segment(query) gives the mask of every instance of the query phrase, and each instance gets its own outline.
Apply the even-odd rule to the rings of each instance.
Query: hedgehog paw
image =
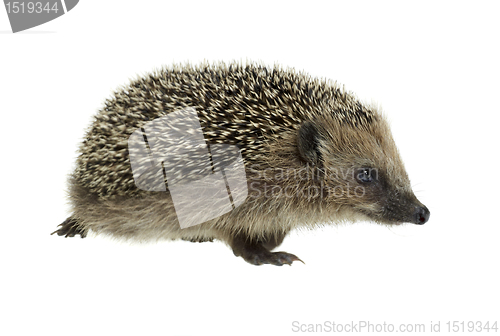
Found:
[[[271,252],[266,246],[274,247],[280,244],[285,236],[279,237],[273,241],[273,244],[269,245],[267,239],[266,242],[252,240],[243,234],[239,234],[231,238],[229,244],[233,250],[234,256],[240,256],[247,262],[254,265],[270,264],[278,266],[281,266],[285,264],[290,265],[295,261],[304,262],[296,256],[286,252]]]
[[[79,226],[76,220],[71,217],[68,217],[63,223],[58,226],[59,228],[55,231],[51,233],[51,235],[55,233],[59,236],[72,237],[76,235],[80,235],[82,239],[86,237],[86,232],[83,231]]]
[[[293,254],[285,252],[272,252],[266,251],[263,253],[257,253],[243,258],[251,264],[255,265],[270,264],[278,266],[281,266],[285,264],[292,265],[293,261],[299,261],[303,263],[303,261]]]
[[[299,261],[305,263],[295,255],[285,252],[271,252],[266,249],[262,246],[257,245],[252,248],[242,250],[235,252],[235,256],[240,256],[247,262],[254,265],[270,264],[278,266],[281,266],[285,264],[290,265],[295,261]]]

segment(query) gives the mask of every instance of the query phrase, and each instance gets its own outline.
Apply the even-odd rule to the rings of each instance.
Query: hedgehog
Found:
[[[272,67],[254,63],[222,63],[182,64],[157,69],[117,89],[95,116],[80,146],[75,169],[68,177],[68,195],[72,213],[53,233],[64,237],[85,236],[90,232],[138,242],[180,239],[195,242],[222,241],[230,247],[235,255],[254,265],[270,264],[279,266],[301,260],[293,254],[275,250],[291,230],[316,228],[326,225],[370,221],[389,226],[405,223],[425,224],[431,213],[416,197],[385,117],[378,107],[366,104],[332,80],[312,77],[306,73],[276,65]]]

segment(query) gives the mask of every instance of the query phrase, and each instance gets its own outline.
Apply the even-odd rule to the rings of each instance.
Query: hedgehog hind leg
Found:
[[[60,227],[55,231],[51,233],[51,235],[55,233],[57,233],[58,236],[73,237],[76,235],[80,235],[82,239],[86,237],[86,232],[82,229],[77,221],[77,220],[70,216],[64,222],[57,226]]]
[[[295,261],[299,261],[303,263],[304,262],[295,255],[285,252],[273,252],[269,251],[282,243],[284,236],[274,237],[263,242],[261,241],[251,241],[246,235],[239,235],[232,238],[230,245],[235,256],[240,256],[247,262],[254,265],[270,264],[278,266],[281,266],[285,264],[291,265]]]
[[[270,251],[281,245],[286,235],[287,234],[283,233],[281,234],[277,234],[273,235],[262,241],[262,243],[263,247],[264,247]]]

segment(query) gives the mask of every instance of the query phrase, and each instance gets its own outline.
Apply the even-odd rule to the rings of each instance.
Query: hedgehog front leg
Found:
[[[231,247],[235,256],[240,256],[249,263],[255,265],[270,264],[278,266],[285,264],[291,265],[295,261],[304,262],[294,255],[286,252],[269,252],[275,247],[281,244],[285,235],[280,236],[270,237],[264,241],[259,241],[251,240],[248,236],[240,234],[232,238],[230,244]]]

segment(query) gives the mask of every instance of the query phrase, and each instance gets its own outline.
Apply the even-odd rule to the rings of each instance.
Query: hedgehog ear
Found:
[[[322,166],[322,157],[321,153],[319,149],[320,136],[318,131],[316,127],[313,122],[309,121],[304,121],[301,125],[298,133],[297,144],[299,153],[303,160],[314,166]]]

